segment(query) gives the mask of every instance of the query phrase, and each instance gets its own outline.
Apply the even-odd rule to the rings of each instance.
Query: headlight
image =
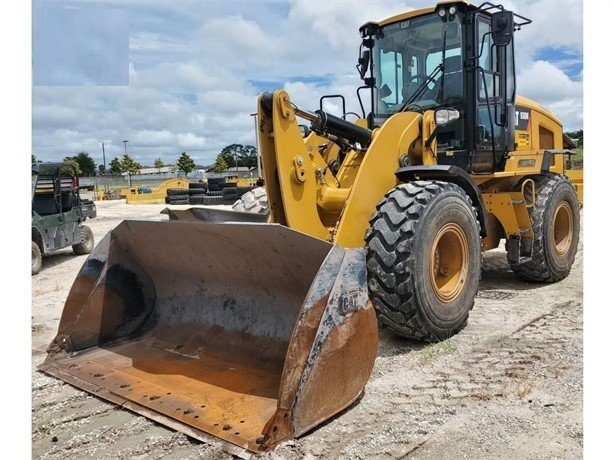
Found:
[[[438,10],[437,14],[438,14],[440,18],[443,18],[446,14],[446,13],[445,9],[442,8]]]
[[[435,122],[438,126],[442,126],[456,120],[460,118],[460,113],[455,109],[440,109],[435,111]]]
[[[457,11],[455,6],[451,6],[449,9],[450,16],[451,15],[455,15]]]

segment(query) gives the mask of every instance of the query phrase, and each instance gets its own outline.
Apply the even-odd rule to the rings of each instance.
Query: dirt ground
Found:
[[[379,350],[374,369],[360,402],[304,437],[283,443],[260,457],[268,459],[362,458],[401,459],[580,459],[583,454],[583,233],[571,276],[556,284],[548,285],[521,282],[510,272],[503,249],[485,253],[479,292],[467,326],[461,333],[442,343],[429,346],[397,338],[385,330],[380,330]],[[37,371],[56,332],[64,302],[74,279],[87,256],[76,256],[68,249],[43,259],[42,271],[32,278],[32,459],[159,459],[234,458],[220,447],[199,442],[97,398]],[[97,202],[98,218],[88,221],[97,241],[123,219],[168,220],[160,211],[168,205],[126,205],[124,200]]]

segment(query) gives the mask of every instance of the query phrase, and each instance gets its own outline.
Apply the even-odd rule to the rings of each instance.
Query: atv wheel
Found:
[[[37,243],[33,241],[32,242],[32,275],[36,275],[40,271],[42,264],[42,255],[41,250]]]
[[[367,244],[367,270],[369,291],[380,322],[401,336],[429,342],[435,342],[449,338],[465,326],[469,311],[473,307],[481,271],[481,248],[480,229],[471,200],[463,190],[455,184],[438,181],[418,181],[399,185],[388,193],[378,204],[365,237]]]
[[[94,236],[92,230],[88,226],[82,225],[82,231],[81,242],[72,246],[73,252],[78,255],[82,255],[91,253],[94,248]]]
[[[528,281],[545,282],[557,282],[568,276],[575,259],[579,238],[580,222],[579,205],[576,193],[570,180],[564,175],[549,174],[535,179],[535,189],[536,197],[535,206],[529,209],[534,235],[531,260],[518,264],[510,264],[511,269],[521,278]],[[528,202],[532,199],[527,196]]]

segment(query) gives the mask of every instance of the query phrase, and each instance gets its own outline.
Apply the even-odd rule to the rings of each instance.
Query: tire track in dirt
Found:
[[[567,301],[552,305],[550,311],[518,325],[509,335],[482,338],[482,343],[474,347],[466,345],[467,337],[462,334],[439,344],[414,349],[386,359],[379,357],[372,379],[360,404],[311,435],[308,442],[302,439],[282,444],[269,458],[301,458],[308,454],[324,455],[314,445],[327,446],[326,456],[349,458],[402,458],[407,455],[414,459],[432,434],[441,430],[451,419],[469,417],[487,407],[501,403],[505,406],[531,405],[535,396],[547,382],[558,379],[572,368],[567,357],[576,356],[581,360],[582,303],[578,301]],[[576,439],[572,447],[581,454],[582,446],[575,427],[569,425],[567,438]],[[398,339],[384,335],[383,340],[399,348]],[[523,424],[523,418],[515,419],[510,411],[510,423]],[[404,366],[406,370],[400,379],[399,366]],[[339,439],[345,431],[352,436]],[[357,431],[357,426],[366,428]]]

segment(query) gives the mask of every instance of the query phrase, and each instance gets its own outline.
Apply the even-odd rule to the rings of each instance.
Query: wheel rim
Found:
[[[452,302],[459,296],[463,289],[466,280],[469,267],[469,245],[465,234],[461,227],[455,223],[449,223],[440,229],[434,241],[431,252],[430,267],[431,284],[436,295],[442,302]]]
[[[572,210],[570,204],[567,202],[561,202],[557,208],[555,213],[553,229],[553,239],[556,251],[558,255],[565,255],[569,250],[572,244],[574,225],[573,226]]]

